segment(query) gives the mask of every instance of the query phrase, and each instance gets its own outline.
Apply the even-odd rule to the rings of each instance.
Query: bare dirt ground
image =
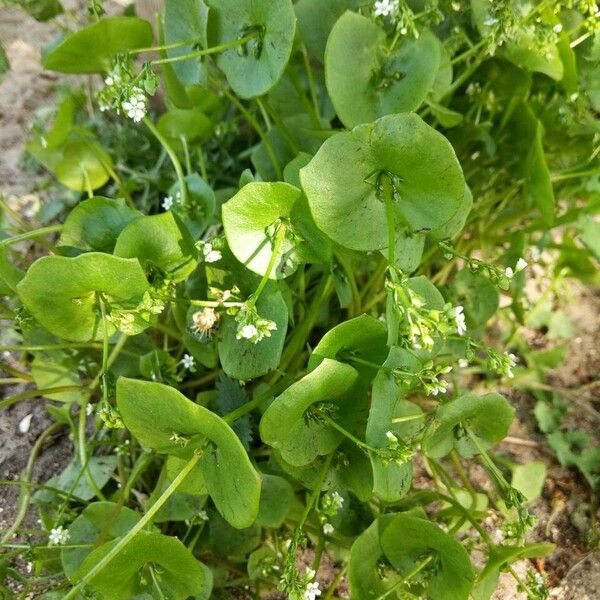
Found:
[[[534,399],[528,394],[508,392],[519,414],[511,431],[512,441],[502,444],[500,450],[517,463],[523,464],[531,460],[542,460],[550,467],[542,496],[532,507],[539,520],[529,541],[550,541],[557,545],[556,551],[544,560],[534,561],[534,567],[547,576],[552,598],[563,600],[594,600],[600,598],[600,553],[590,547],[588,541],[599,538],[597,503],[584,479],[577,472],[561,467],[538,429],[532,413]],[[0,193],[16,208],[32,201],[31,191],[34,177],[23,168],[22,156],[33,115],[41,108],[51,104],[57,86],[62,80],[57,75],[45,72],[40,67],[40,49],[55,37],[57,31],[54,25],[38,23],[19,10],[0,8],[0,38],[13,68],[0,83]],[[574,289],[574,300],[567,310],[577,330],[576,336],[570,343],[566,363],[550,375],[551,384],[564,388],[577,388],[600,377],[600,353],[597,343],[600,332],[600,293],[577,285]],[[36,439],[52,423],[41,402],[35,399],[21,402],[0,413],[0,479],[14,480],[20,477]],[[36,463],[32,481],[42,482],[63,469],[72,456],[72,443],[64,434],[49,439]],[[590,388],[573,398],[568,424],[590,433],[596,442],[600,444],[600,426],[589,414],[600,410],[600,388]],[[0,529],[9,526],[16,514],[19,489],[17,485],[0,485]],[[525,595],[517,590],[513,579],[508,575],[503,577],[493,600],[525,600]],[[319,576],[323,588],[330,582],[336,570],[327,556]],[[545,347],[548,343],[541,332],[531,332],[531,346]],[[23,434],[18,426],[27,415],[32,415],[30,429]],[[337,597],[348,597],[346,583],[342,580]],[[0,356],[0,363],[15,363],[14,355]],[[5,388],[1,391],[8,397],[24,388]],[[38,526],[31,516],[24,525],[34,531]],[[523,576],[528,565],[521,562],[516,569]]]

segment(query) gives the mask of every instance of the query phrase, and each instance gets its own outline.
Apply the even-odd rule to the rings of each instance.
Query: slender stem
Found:
[[[427,566],[433,559],[433,555],[431,555],[426,558],[415,565],[415,567],[399,580],[390,588],[385,592],[377,597],[375,600],[382,600],[386,598],[395,591],[402,585],[403,585]]]
[[[89,572],[76,584],[64,598],[64,600],[70,600],[76,598],[79,591],[104,569],[153,518],[197,464],[201,457],[201,453],[193,455],[173,481],[144,515],[136,525],[124,536],[120,540]]]
[[[193,39],[195,40],[180,41],[167,44],[158,45],[153,47],[148,47],[130,50],[129,53],[131,56],[143,53],[156,52],[163,50],[167,50],[174,49],[186,46],[193,46],[200,43],[200,39]]]
[[[148,117],[144,117],[143,122],[164,148],[168,155],[171,161],[177,176],[181,195],[181,202],[185,205],[187,201],[187,188],[184,173],[176,153],[161,133]]]
[[[0,246],[6,246],[30,239],[32,239],[61,231],[64,225],[53,225],[51,226],[43,227],[38,229],[14,236],[6,239],[0,240]]]
[[[282,223],[280,223],[277,229],[270,259],[265,272],[256,290],[248,300],[246,304],[252,307],[255,305],[268,282],[279,257],[282,245],[285,239],[286,231],[286,226]]]
[[[323,415],[323,420],[328,424],[335,429],[344,436],[353,442],[368,453],[368,452],[372,452],[377,453],[377,450],[361,440],[352,434],[327,415]]]
[[[256,37],[257,34],[254,32],[243,37],[211,48],[195,51],[182,55],[162,59],[158,59],[151,61],[151,65],[158,65],[179,62],[214,54],[241,46],[247,43]]]

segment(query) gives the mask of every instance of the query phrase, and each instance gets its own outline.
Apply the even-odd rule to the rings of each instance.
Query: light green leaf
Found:
[[[281,526],[287,517],[292,507],[294,499],[294,491],[289,482],[285,479],[276,475],[262,474],[262,483],[259,513],[256,521],[258,525],[265,527],[277,528]]]
[[[239,261],[252,271],[260,275],[266,275],[268,270],[270,279],[286,278],[298,268],[293,255],[296,244],[289,226],[289,217],[295,202],[300,198],[301,190],[283,182],[270,183],[264,182],[254,182],[246,185],[232,198],[222,206],[223,226],[230,249]],[[282,238],[277,254],[273,260],[273,252],[278,236]],[[285,228],[283,235],[279,230]]]
[[[113,57],[117,54],[138,48],[147,47],[152,44],[152,28],[148,22],[135,17],[113,17],[102,19],[63,38],[58,40],[44,51],[43,64],[45,69],[66,73],[100,73],[110,70]]]
[[[37,355],[31,364],[31,374],[36,385],[39,389],[68,386],[81,386],[81,379],[76,371],[67,367],[59,361],[61,357],[55,355],[53,360],[46,359]],[[53,393],[44,396],[50,399],[68,403],[81,402],[84,397],[84,391],[68,391]]]
[[[19,298],[41,325],[51,333],[66,340],[79,341],[101,340],[104,336],[104,326],[99,305],[98,294],[102,295],[108,310],[115,309],[135,309],[142,300],[149,286],[139,262],[133,259],[125,259],[101,253],[92,252],[72,258],[54,256],[42,257],[33,263],[17,287]],[[135,329],[139,333],[149,324],[144,322],[135,322]],[[116,332],[116,327],[107,321],[106,329],[109,336]]]
[[[100,197],[95,197],[79,202],[69,214],[64,223],[58,245],[64,250],[75,251],[95,251],[112,253],[119,233],[133,220],[142,216],[140,212],[129,207],[123,199],[115,199]]]
[[[333,28],[329,37],[325,53],[325,71],[327,88],[338,116],[346,127],[351,128],[362,123],[367,123],[385,115],[412,111],[418,108],[432,88],[437,73],[440,60],[440,42],[433,33],[424,30],[417,39],[410,36],[403,36],[392,46],[392,41],[387,39],[385,30],[368,18],[349,11],[342,15]]]
[[[163,599],[167,597],[173,600],[186,600],[191,596],[201,600],[208,600],[212,587],[212,576],[210,570],[194,558],[191,552],[176,538],[148,531],[141,531],[110,561],[110,567],[101,571],[90,580],[89,586],[103,598],[114,600],[128,600],[139,597],[159,599],[153,578],[147,570],[148,565],[153,565],[160,573],[160,586]],[[117,538],[92,551],[73,575],[73,582],[79,581],[118,544],[121,538]]]
[[[432,600],[467,600],[473,586],[474,574],[467,551],[460,543],[433,523],[425,519],[399,514],[381,534],[381,546],[385,555],[394,567],[405,576],[421,560],[431,553],[434,557],[435,567],[426,584],[426,596]]]
[[[332,406],[334,411],[332,419],[346,420],[353,408],[352,403],[354,397],[351,391],[358,378],[358,372],[348,365],[326,358],[315,369],[291,386],[274,400],[264,413],[260,425],[260,433],[263,441],[281,452],[283,459],[294,466],[306,465],[319,456],[329,454],[338,446],[342,439],[342,435],[330,425],[315,417],[310,416],[310,407],[324,403]]]
[[[551,225],[554,221],[555,211],[555,202],[554,193],[549,171],[546,162],[542,140],[543,138],[543,128],[539,119],[536,123],[535,136],[531,144],[525,163],[525,174],[524,193],[526,198],[537,206],[541,212],[543,220],[547,225]]]
[[[224,72],[230,85],[235,93],[244,98],[249,98],[262,95],[271,89],[281,77],[291,54],[294,37],[296,20],[291,0],[280,0],[276,2],[269,0],[206,0],[210,9],[208,20],[208,42],[211,47],[231,42],[255,30],[257,36],[245,45],[225,51],[218,55],[216,60],[217,64]]]
[[[114,255],[126,258],[137,258],[147,273],[156,268],[167,274],[175,281],[180,281],[188,277],[196,267],[195,250],[193,240],[185,227],[174,215],[171,210],[157,215],[143,216],[129,223],[122,231],[117,239],[114,250]]]
[[[394,209],[397,230],[408,228],[414,232],[435,230],[449,222],[459,210],[464,200],[465,184],[461,168],[450,143],[415,114],[397,114],[383,117],[372,124],[361,125],[349,132],[338,133],[327,139],[310,163],[300,171],[300,178],[317,226],[333,240],[348,248],[365,251],[379,250],[388,247],[387,224],[385,204],[378,185],[381,177],[389,178],[394,190]]]
[[[440,406],[435,413],[434,417],[423,438],[422,447],[424,454],[433,458],[440,458],[448,454],[454,446],[463,457],[471,457],[479,453],[476,445],[465,428],[470,430],[483,448],[488,448],[499,442],[507,435],[509,427],[513,419],[515,410],[504,397],[499,394],[490,393],[483,396],[477,396],[473,394],[467,394]]]
[[[202,472],[206,487],[220,513],[233,526],[239,528],[247,527],[255,521],[259,508],[260,480],[236,434],[222,419],[207,409],[192,402],[176,390],[163,384],[120,378],[117,383],[117,405],[126,426],[141,443],[157,451],[189,460],[197,450],[203,453],[197,468]]]
[[[511,485],[522,493],[528,501],[534,500],[540,496],[546,479],[547,469],[545,463],[538,461],[534,461],[521,465],[515,466],[512,473]]]

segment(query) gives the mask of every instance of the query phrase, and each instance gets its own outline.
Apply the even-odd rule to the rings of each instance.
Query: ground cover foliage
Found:
[[[560,363],[561,351],[534,352],[519,334],[519,326],[546,318],[548,327],[561,328],[548,309],[566,276],[597,284],[600,253],[599,197],[600,23],[595,2],[382,0],[167,0],[153,24],[136,16],[134,5],[118,16],[105,16],[101,2],[89,2],[89,18],[73,26],[43,53],[46,70],[85,76],[82,89],[65,89],[57,109],[36,121],[27,150],[32,168],[44,167],[52,200],[38,213],[39,229],[28,230],[6,209],[0,251],[2,309],[22,365],[3,383],[32,382],[36,388],[3,399],[2,409],[33,395],[43,397],[54,422],[33,449],[31,465],[46,438],[64,427],[71,432],[75,457],[63,472],[37,488],[30,485],[31,467],[22,475],[20,510],[1,540],[7,552],[0,573],[20,580],[22,597],[42,588],[45,598],[164,599],[254,597],[276,590],[293,599],[333,598],[344,577],[355,599],[488,600],[502,571],[510,571],[530,598],[547,598],[543,576],[533,569],[520,578],[511,564],[552,552],[552,545],[524,543],[535,518],[528,505],[544,482],[543,464],[513,465],[494,453],[494,446],[507,435],[515,410],[498,389],[514,383],[537,390],[536,416],[562,463],[579,469],[592,489],[598,486],[600,455],[578,432],[560,429],[564,405],[543,387],[545,368]],[[56,0],[21,3],[38,19],[63,18]],[[321,589],[315,577],[325,552],[340,566],[330,587]],[[527,274],[534,264],[542,267],[546,292],[533,301],[526,291]],[[38,511],[41,530],[28,536],[21,526],[29,508]],[[498,516],[502,542],[482,525],[491,510]],[[470,465],[481,464],[489,481],[484,489],[471,479]],[[10,566],[16,556],[29,562],[27,578]],[[38,246],[32,261],[18,249],[33,239]],[[0,71],[10,67],[0,53]]]

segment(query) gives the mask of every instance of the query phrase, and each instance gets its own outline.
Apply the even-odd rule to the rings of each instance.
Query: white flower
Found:
[[[258,333],[256,326],[252,324],[245,325],[239,330],[237,335],[238,339],[245,339],[250,340],[255,337]]]
[[[344,498],[336,491],[335,491],[331,493],[331,500],[333,505],[335,506],[339,509],[343,506],[344,502]]]
[[[313,582],[308,584],[306,589],[304,593],[304,600],[314,600],[321,595],[321,591],[319,588],[318,582]]]
[[[93,413],[93,405],[90,403],[89,402],[86,406],[86,415],[89,416]]]
[[[168,196],[163,199],[161,206],[166,211],[171,209],[172,207],[174,202],[172,196]]]
[[[137,123],[143,119],[146,113],[146,99],[140,89],[136,88],[133,95],[126,101],[122,103],[122,109],[126,112],[127,116]]]
[[[199,311],[195,312],[192,316],[193,325],[192,329],[196,331],[201,335],[206,335],[210,337],[212,331],[218,323],[220,316],[215,310],[214,308],[207,307]]]
[[[497,24],[499,22],[497,18],[490,16],[488,16],[484,21],[484,25],[490,27]]]
[[[454,308],[454,317],[456,322],[456,326],[457,332],[461,336],[465,334],[467,330],[465,317],[464,310],[462,306],[458,306]]]
[[[563,25],[560,23],[556,23],[553,28],[553,32],[557,34],[561,33],[563,29]]]
[[[398,7],[398,0],[377,0],[374,5],[374,12],[373,10],[375,16],[388,16],[397,11]]]
[[[440,392],[442,393],[446,393],[448,384],[445,381],[441,380],[443,381],[438,381],[431,384],[430,387],[429,391],[429,395],[437,396]]]
[[[391,431],[387,431],[386,433],[386,437],[390,443],[394,444],[398,443],[398,439],[395,434]]]
[[[505,372],[506,372],[507,377],[512,378],[514,378],[514,374],[512,369],[516,366],[517,362],[517,356],[512,353],[505,353],[505,355],[507,359],[506,368]]]
[[[204,521],[208,521],[209,519],[207,512],[204,510],[200,510],[197,516],[200,520]]]
[[[519,272],[524,270],[528,265],[527,261],[521,257],[518,260],[515,267],[515,272]]]
[[[510,267],[506,267],[504,274],[508,279],[512,279],[513,275],[514,277],[514,272],[512,268]]]
[[[48,540],[50,546],[57,545],[63,545],[67,543],[70,539],[70,535],[68,531],[61,526],[51,529]]]
[[[33,564],[32,562],[28,562],[26,565],[26,567],[27,573],[31,573],[33,569]]]
[[[332,524],[330,523],[325,523],[323,526],[323,530],[324,534],[329,535],[333,533],[334,532],[334,528]]]
[[[463,368],[467,368],[469,366],[469,362],[467,359],[463,358],[462,358],[458,360],[459,367]]]
[[[181,361],[182,364],[185,369],[190,370],[194,369],[195,364],[195,360],[194,357],[188,354],[184,354],[184,355]]]
[[[207,242],[203,244],[202,250],[204,257],[205,262],[210,263],[216,262],[222,258],[221,251],[213,249],[212,243]]]

